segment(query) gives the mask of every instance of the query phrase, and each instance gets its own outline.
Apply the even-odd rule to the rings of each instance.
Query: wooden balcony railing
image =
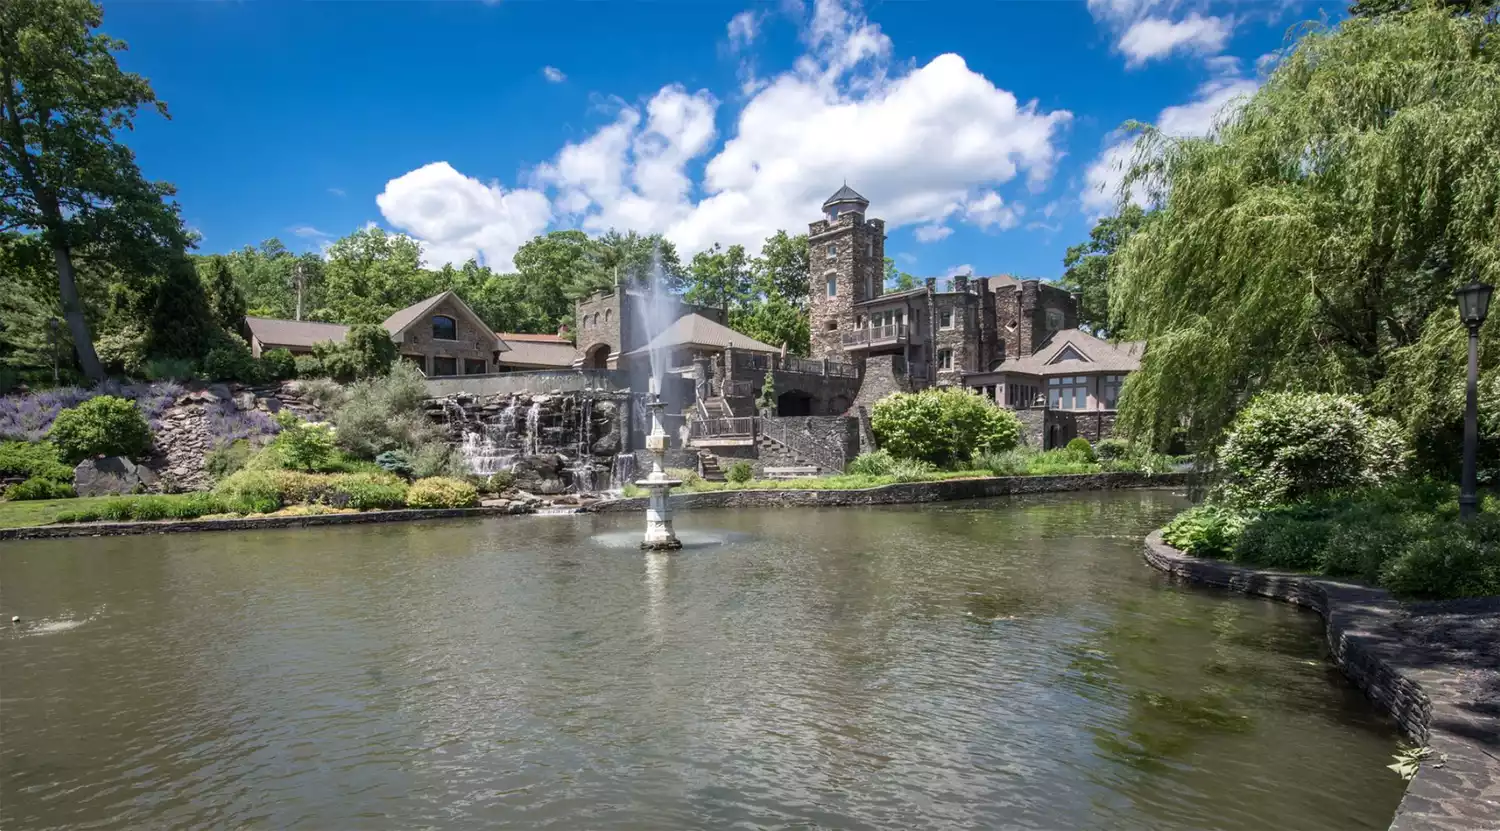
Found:
[[[843,337],[843,344],[846,351],[851,351],[883,346],[903,345],[907,343],[909,336],[909,327],[905,324],[889,324],[881,326],[865,328],[846,333]]]

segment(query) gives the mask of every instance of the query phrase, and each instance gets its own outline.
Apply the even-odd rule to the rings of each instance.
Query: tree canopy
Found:
[[[1124,188],[1141,185],[1156,208],[1117,254],[1109,294],[1111,318],[1129,322],[1127,336],[1149,340],[1141,371],[1126,381],[1119,424],[1138,436],[1160,442],[1181,425],[1198,440],[1219,435],[1240,403],[1259,391],[1300,389],[1368,395],[1380,413],[1399,419],[1414,437],[1453,425],[1461,411],[1464,352],[1452,291],[1472,279],[1500,280],[1500,69],[1496,23],[1427,6],[1402,14],[1353,19],[1307,33],[1250,99],[1206,138],[1174,139],[1144,127]],[[1491,317],[1483,364],[1488,389],[1495,390],[1497,323]],[[1490,435],[1500,435],[1500,410],[1491,409]]]
[[[0,228],[37,233],[54,257],[62,310],[84,373],[97,381],[105,376],[95,351],[75,277],[74,249],[86,244],[115,262],[167,262],[189,244],[175,204],[165,200],[175,192],[170,185],[145,180],[130,149],[116,138],[130,129],[140,107],[167,113],[143,77],[120,70],[114,55],[126,44],[96,31],[103,18],[100,8],[88,0],[8,0],[0,5],[0,202]]]
[[[1091,230],[1089,241],[1067,248],[1064,259],[1065,271],[1060,281],[1061,286],[1078,296],[1078,324],[1098,336],[1105,336],[1113,329],[1109,317],[1108,288],[1111,264],[1119,248],[1142,224],[1145,214],[1139,206],[1128,204],[1122,207],[1117,215],[1100,219]]]

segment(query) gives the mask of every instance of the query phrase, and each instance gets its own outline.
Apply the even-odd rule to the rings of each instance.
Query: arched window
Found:
[[[456,320],[452,317],[444,315],[437,315],[432,318],[432,335],[435,340],[457,340]]]
[[[612,315],[612,310],[607,308],[604,312],[604,319],[605,323],[609,323],[611,319]]]

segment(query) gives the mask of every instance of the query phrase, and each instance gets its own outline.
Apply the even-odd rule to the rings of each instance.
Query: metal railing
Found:
[[[733,369],[758,372],[777,371],[809,375],[858,378],[858,368],[853,364],[790,356],[784,357],[762,353],[735,352],[733,363]]]
[[[753,417],[734,417],[735,418],[700,419],[692,421],[689,425],[689,437],[694,439],[715,438],[752,438],[755,434],[757,418]]]
[[[906,342],[908,338],[909,327],[905,324],[889,324],[887,325],[858,329],[843,336],[843,343],[845,347],[852,347],[867,346],[877,344],[898,344]]]

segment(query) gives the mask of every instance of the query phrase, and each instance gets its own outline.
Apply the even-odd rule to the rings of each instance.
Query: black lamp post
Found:
[[[1477,476],[1478,429],[1477,416],[1478,346],[1479,330],[1486,318],[1494,286],[1475,281],[1456,290],[1461,318],[1469,331],[1468,365],[1461,488],[1459,497],[1460,515],[1464,519],[1472,518],[1478,511]]]

